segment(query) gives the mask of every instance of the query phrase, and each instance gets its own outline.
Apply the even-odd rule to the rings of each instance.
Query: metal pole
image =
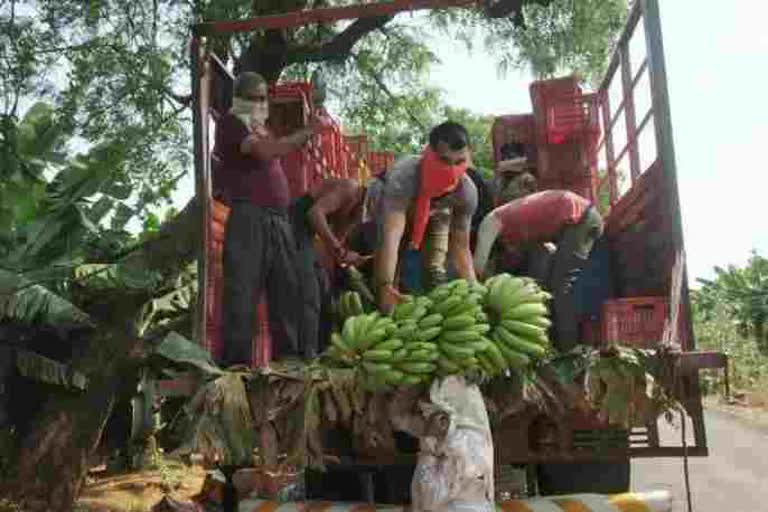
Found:
[[[193,37],[191,45],[191,78],[193,97],[193,129],[194,161],[196,193],[195,198],[199,218],[200,234],[198,251],[198,294],[195,327],[196,342],[206,347],[207,333],[207,312],[209,308],[208,285],[208,276],[209,262],[208,252],[210,236],[210,162],[208,152],[208,65],[203,47],[205,43],[197,37]]]

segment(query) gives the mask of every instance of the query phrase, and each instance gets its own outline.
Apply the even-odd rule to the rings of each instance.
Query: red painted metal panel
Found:
[[[368,154],[368,164],[371,170],[371,175],[377,175],[386,171],[394,164],[394,155],[392,152],[384,151],[370,151]]]
[[[252,31],[256,29],[271,29],[291,27],[297,27],[313,23],[328,23],[348,19],[353,19],[391,15],[399,12],[452,7],[467,7],[475,4],[475,0],[396,0],[389,2],[384,2],[298,11],[283,14],[257,17],[244,20],[230,21],[207,22],[199,23],[193,26],[194,33],[198,36],[227,33]]]

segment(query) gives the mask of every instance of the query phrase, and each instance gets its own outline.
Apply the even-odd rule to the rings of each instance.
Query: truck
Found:
[[[658,0],[639,0],[632,3],[625,26],[617,42],[606,73],[598,89],[585,94],[574,77],[531,83],[533,113],[499,116],[494,123],[492,137],[495,159],[502,160],[504,144],[519,143],[536,162],[539,182],[550,188],[569,188],[599,204],[605,218],[605,235],[595,248],[576,291],[579,296],[583,341],[598,347],[614,341],[665,353],[675,369],[672,390],[684,410],[693,435],[676,442],[661,439],[657,422],[627,430],[612,428],[595,414],[570,414],[561,425],[545,425],[534,420],[526,424],[497,425],[493,431],[497,468],[524,468],[528,493],[553,494],[593,492],[616,493],[630,489],[630,459],[641,457],[706,457],[708,450],[698,373],[703,368],[728,368],[722,353],[697,351],[691,318],[670,111]],[[227,210],[216,200],[212,172],[215,164],[208,137],[217,117],[229,107],[232,76],[205,41],[216,33],[370,17],[415,9],[471,6],[468,2],[445,0],[395,1],[319,9],[232,22],[207,21],[195,26],[193,41],[194,139],[197,198],[202,206],[202,248],[199,263],[200,297],[197,318],[199,342],[215,353],[219,342],[221,292],[219,287],[221,236]],[[284,163],[293,173],[291,192],[298,196],[319,179],[334,175],[366,181],[364,144],[343,136],[338,127]],[[365,500],[396,502],[407,493],[413,451],[348,461],[346,468],[360,476]],[[272,84],[273,115],[280,118],[279,130],[292,131],[314,110],[311,83]],[[264,364],[269,358],[268,329],[262,329],[253,364]],[[382,497],[372,475],[390,479],[390,492]],[[263,301],[258,307],[260,322],[266,321]]]

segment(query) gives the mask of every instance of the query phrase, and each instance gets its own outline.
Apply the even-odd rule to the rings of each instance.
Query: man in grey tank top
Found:
[[[421,155],[402,159],[388,172],[381,199],[379,222],[379,239],[381,243],[376,255],[376,288],[380,308],[386,311],[400,300],[395,281],[401,248],[420,249],[424,241],[424,262],[430,287],[445,281],[447,256],[450,255],[458,276],[475,281],[470,244],[471,219],[477,207],[478,195],[475,185],[466,173],[469,157],[468,136],[464,127],[457,123],[445,122],[431,130],[429,145]]]

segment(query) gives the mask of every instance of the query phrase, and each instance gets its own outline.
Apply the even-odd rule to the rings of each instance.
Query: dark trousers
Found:
[[[298,318],[296,306],[300,294],[299,281],[295,271],[296,259],[296,249],[290,224],[284,211],[255,206],[246,201],[234,201],[232,206],[226,229],[223,256],[224,289],[223,298],[223,352],[221,364],[225,367],[237,364],[251,365],[252,353],[251,349],[256,327],[255,309],[262,291],[266,289],[269,308],[269,327],[273,343],[273,353],[276,358],[301,356],[297,332]]]
[[[569,351],[579,343],[579,330],[573,286],[580,274],[588,258],[595,241],[601,236],[603,228],[603,221],[598,211],[593,206],[585,212],[579,223],[564,227],[556,242],[557,249],[552,258],[547,287],[553,295],[552,312],[554,328],[552,333],[555,346],[559,351]]]
[[[314,232],[308,221],[308,215],[313,203],[312,197],[305,196],[298,199],[292,204],[290,215],[296,244],[297,256],[297,264],[296,271],[301,287],[301,301],[294,306],[299,309],[300,320],[298,335],[306,357],[315,357],[320,351],[322,343],[320,333],[320,328],[323,323],[323,307],[327,288],[326,277],[318,261],[313,242],[314,238]]]

